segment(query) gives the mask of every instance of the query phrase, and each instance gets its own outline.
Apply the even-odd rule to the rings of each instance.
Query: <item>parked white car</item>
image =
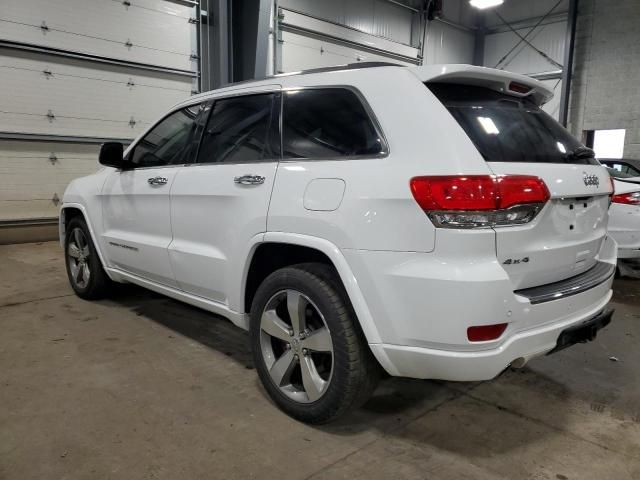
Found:
[[[640,272],[640,180],[615,170],[609,169],[614,181],[614,193],[610,209],[609,232],[611,236],[618,244],[618,261],[619,270],[622,275],[638,276]]]
[[[640,181],[640,160],[624,158],[622,159],[604,159],[598,158],[599,162],[615,172],[619,175],[624,177],[632,181]]]
[[[130,282],[225,316],[249,332],[256,368],[264,387],[276,404],[295,418],[314,423],[328,422],[367,399],[382,369],[392,376],[468,381],[488,380],[511,366],[520,367],[533,358],[594,337],[612,318],[608,305],[616,262],[616,244],[606,233],[612,185],[607,172],[577,140],[538,107],[553,95],[544,84],[522,75],[463,65],[404,67],[385,64],[358,64],[234,85],[189,98],[149,128],[124,153],[121,144],[107,143],[101,149],[100,162],[107,168],[71,183],[63,198],[60,233],[72,288],[84,299],[105,295],[109,282]]]

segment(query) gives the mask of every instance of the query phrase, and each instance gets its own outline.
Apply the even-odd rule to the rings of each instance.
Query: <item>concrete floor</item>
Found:
[[[464,384],[393,379],[385,380],[369,404],[337,424],[316,428],[297,423],[278,411],[266,397],[251,366],[246,334],[221,318],[128,285],[112,299],[91,304],[74,296],[68,286],[59,246],[55,243],[0,246],[0,479],[193,479],[197,478],[364,479],[384,478],[461,479],[640,479],[640,280],[615,281],[614,321],[593,344],[579,345],[488,382]]]

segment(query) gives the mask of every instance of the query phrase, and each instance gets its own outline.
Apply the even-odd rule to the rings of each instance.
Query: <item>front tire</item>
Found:
[[[66,228],[65,243],[65,263],[70,284],[77,295],[83,299],[92,300],[102,298],[108,294],[111,283],[103,268],[90,234],[86,223],[83,218],[77,217],[70,220]]]
[[[359,406],[367,400],[377,385],[380,369],[372,355],[360,329],[345,292],[331,267],[321,264],[300,264],[278,270],[266,278],[257,291],[252,304],[250,334],[254,362],[261,381],[270,397],[284,412],[301,421],[314,424],[326,423]]]

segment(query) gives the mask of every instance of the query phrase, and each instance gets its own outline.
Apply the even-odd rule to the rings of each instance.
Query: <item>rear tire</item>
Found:
[[[65,243],[65,261],[68,278],[72,288],[79,297],[89,300],[93,300],[105,297],[109,292],[112,282],[106,274],[102,266],[85,220],[79,216],[70,220],[66,228]]]
[[[254,362],[261,381],[270,397],[284,412],[301,421],[313,424],[327,423],[361,405],[370,397],[379,380],[381,369],[369,349],[343,287],[332,268],[322,264],[308,263],[280,269],[268,276],[259,287],[252,302],[250,336]]]

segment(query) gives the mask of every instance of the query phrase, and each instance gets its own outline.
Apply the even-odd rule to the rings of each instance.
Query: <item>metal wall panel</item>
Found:
[[[391,61],[395,63],[407,65],[411,64],[395,59],[390,60],[388,57],[341,45],[328,41],[291,32],[282,32],[281,65],[282,72],[291,72],[308,69],[353,63],[360,61]]]
[[[552,8],[557,4],[559,0],[538,0],[532,1],[518,0],[505,1],[497,10],[503,18],[509,22],[514,22],[543,16]],[[554,13],[568,12],[569,0],[562,0],[554,10]],[[487,22],[488,26],[497,25],[501,24],[500,20],[489,12],[489,14]]]
[[[412,19],[413,13],[409,10],[384,0],[375,0],[372,2],[373,18],[372,28],[368,33],[390,39],[397,42],[409,45],[411,41],[411,35]]]
[[[29,142],[10,141],[2,140],[0,144],[0,220],[10,220],[58,217],[58,205],[54,198],[61,198],[65,188],[73,178],[94,172],[98,169],[97,156],[99,145],[88,145],[61,143]],[[56,158],[55,163],[50,160],[51,156]]]
[[[116,66],[94,64],[84,61],[0,48],[0,85],[11,94],[0,97],[0,132],[11,132],[119,138],[133,138],[170,107],[191,94],[192,79],[188,77]]]
[[[349,28],[286,9],[281,9],[282,17],[280,39],[277,52],[280,71],[287,72],[325,66],[330,66],[361,61],[388,61],[410,65],[409,60],[403,62],[402,58],[415,59],[413,64],[417,63],[419,50],[390,40],[374,36]],[[373,48],[377,51],[367,50]]]
[[[315,17],[356,29],[368,34],[383,37],[408,46],[411,42],[412,11],[384,0],[279,0],[278,6],[305,13]]]
[[[429,23],[425,37],[424,64],[457,63],[473,63],[474,43],[474,34],[437,21],[433,21]]]
[[[197,61],[189,57],[195,52],[196,27],[188,19],[195,16],[195,7],[184,6],[163,0],[132,0],[130,6],[118,0],[4,0],[0,4],[0,39],[17,41],[125,60],[185,70],[197,70]]]
[[[446,19],[453,22],[470,27],[474,25],[475,21],[475,15],[477,15],[478,10],[470,6],[467,0],[447,0],[443,2],[443,14]]]
[[[543,80],[542,82],[554,91],[554,97],[546,104],[541,108],[545,111],[558,121],[559,115],[561,99],[562,82],[561,78],[556,80]]]
[[[534,2],[507,2],[497,10],[507,22],[514,23],[517,27],[529,23],[529,27],[515,29],[522,36],[526,36],[534,25],[557,4],[557,6],[551,15],[527,37],[528,41],[538,49],[560,64],[564,61],[564,54],[566,35],[566,12],[568,8],[568,0],[564,0],[558,4],[558,0],[543,0]],[[560,67],[550,62],[523,41],[515,48],[501,64],[499,68],[528,75],[559,71]],[[485,36],[484,64],[489,67],[495,67],[498,63],[521,39],[511,31],[494,15],[489,14],[488,23],[490,28],[494,26],[499,27],[503,31]],[[559,114],[562,82],[560,78],[542,81],[554,90],[554,96],[552,100],[542,107],[545,111],[558,120]]]
[[[566,24],[564,20],[558,22],[540,26],[526,39],[536,47],[541,50],[557,62],[562,63],[564,53]],[[501,68],[519,73],[529,74],[545,72],[559,69],[557,67],[545,59],[523,41],[517,49],[512,52],[505,62],[501,64]],[[485,36],[485,66],[494,67],[507,52],[518,43],[519,39],[513,32],[509,31]],[[524,36],[531,29],[525,28],[517,31]]]

